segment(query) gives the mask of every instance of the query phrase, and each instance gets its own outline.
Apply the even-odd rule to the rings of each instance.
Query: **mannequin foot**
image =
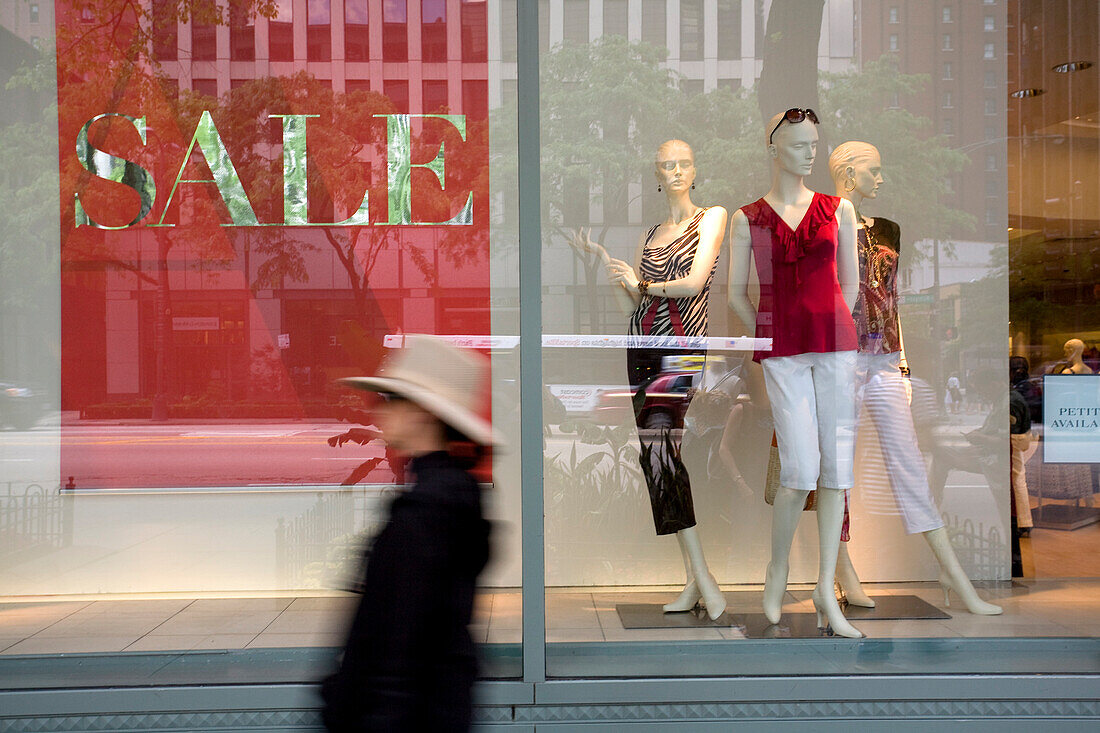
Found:
[[[984,601],[978,596],[969,579],[963,578],[963,582],[957,584],[946,574],[941,574],[939,581],[944,593],[944,603],[946,607],[950,607],[950,592],[954,591],[963,602],[969,612],[976,615],[999,615],[1003,613],[1003,609],[999,606]]]
[[[837,584],[840,589],[842,596],[848,605],[866,608],[874,608],[876,605],[875,601],[868,596],[862,588],[858,580],[851,584],[841,581],[838,577]]]
[[[719,618],[726,608],[726,599],[713,576],[709,573],[707,573],[704,580],[696,583],[703,598],[704,603],[706,607],[708,617],[713,621]]]
[[[783,567],[783,571],[774,570],[774,563],[769,563],[766,572],[763,596],[763,611],[769,622],[775,624],[780,621],[782,610],[782,600],[785,593],[787,580],[787,569]]]
[[[818,628],[831,628],[833,633],[840,636],[850,638],[863,638],[864,634],[850,624],[843,615],[834,595],[830,593],[822,594],[820,584],[813,591],[812,600],[816,611]]]
[[[684,612],[692,610],[700,600],[701,596],[698,585],[693,577],[688,582],[681,593],[678,598],[662,607],[665,613]]]

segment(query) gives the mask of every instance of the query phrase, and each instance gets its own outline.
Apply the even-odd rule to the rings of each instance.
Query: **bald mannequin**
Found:
[[[1085,348],[1085,344],[1082,340],[1074,338],[1067,341],[1064,345],[1064,355],[1065,361],[1060,364],[1058,374],[1092,374],[1093,370],[1083,362],[1083,353]]]
[[[794,231],[814,204],[815,193],[805,186],[804,177],[810,174],[817,152],[818,131],[810,118],[792,124],[783,113],[773,117],[765,128],[765,142],[772,169],[772,186],[762,200]],[[826,616],[834,633],[855,639],[864,635],[844,618],[833,590],[844,508],[845,488],[823,488],[818,492],[816,512],[819,538],[819,572],[813,599],[820,628]],[[774,499],[771,540],[771,560],[766,571],[763,607],[765,616],[773,623],[779,622],[787,582],[790,548],[806,499],[806,490],[781,485]],[[757,310],[749,296],[750,275],[754,260],[751,226],[745,212],[739,209],[732,219],[729,304],[747,329],[757,329]],[[849,314],[858,294],[858,267],[855,212],[850,202],[841,199],[835,213],[838,230],[836,256],[837,281],[844,304]],[[773,380],[768,386],[779,439],[783,442],[787,437],[780,434],[776,400],[779,393]],[[767,379],[770,362],[779,362],[789,357],[761,358]],[[795,298],[797,293],[775,293],[777,299]],[[823,437],[835,441],[837,435]]]

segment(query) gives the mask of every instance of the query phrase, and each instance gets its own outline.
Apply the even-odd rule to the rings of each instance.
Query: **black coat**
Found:
[[[414,485],[391,502],[389,522],[374,540],[366,564],[363,595],[353,620],[339,670],[322,684],[325,724],[331,731],[463,731],[469,729],[471,712],[470,692],[476,676],[475,648],[467,629],[471,618],[477,576],[488,560],[489,523],[482,516],[479,488],[474,478],[443,451],[414,458],[405,469],[416,479]]]

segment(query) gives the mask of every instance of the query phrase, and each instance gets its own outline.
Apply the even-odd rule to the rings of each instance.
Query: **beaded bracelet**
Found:
[[[649,285],[650,287],[652,281],[643,279],[638,284],[638,292],[641,297],[646,297],[648,294]]]

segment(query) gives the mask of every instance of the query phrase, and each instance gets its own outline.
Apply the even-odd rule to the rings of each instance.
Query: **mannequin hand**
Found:
[[[591,229],[580,228],[573,231],[567,242],[578,253],[584,255],[596,254],[606,265],[610,259],[606,249],[591,239]]]
[[[612,283],[621,283],[629,292],[638,293],[638,288],[639,280],[632,266],[625,262],[614,258],[609,258],[607,262],[607,268],[609,273],[609,277]]]

